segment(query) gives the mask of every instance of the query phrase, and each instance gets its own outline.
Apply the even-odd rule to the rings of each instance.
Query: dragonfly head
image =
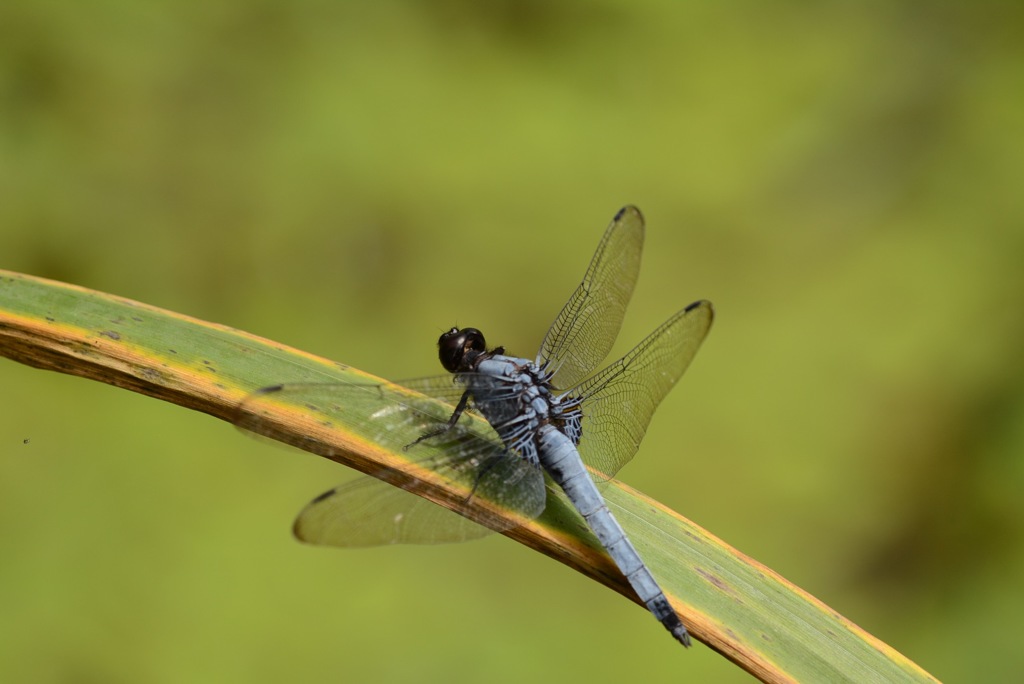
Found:
[[[474,328],[464,328],[460,329],[454,328],[442,334],[438,340],[439,358],[444,368],[448,371],[453,373],[470,369],[468,366],[476,356],[486,351],[485,339],[481,331]]]

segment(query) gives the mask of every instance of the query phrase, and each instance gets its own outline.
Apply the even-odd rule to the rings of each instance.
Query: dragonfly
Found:
[[[248,431],[275,437],[270,407],[283,402],[301,407],[318,425],[339,425],[389,449],[423,456],[410,459],[417,472],[383,469],[326,491],[305,507],[294,523],[294,533],[301,541],[328,546],[361,547],[400,543],[438,543],[467,541],[539,516],[549,503],[549,481],[560,487],[651,613],[686,647],[691,643],[688,631],[601,495],[601,486],[634,457],[657,406],[689,366],[713,322],[711,302],[698,300],[677,312],[621,358],[595,373],[618,336],[638,275],[645,230],[643,216],[636,207],[627,206],[618,211],[604,233],[583,278],[550,327],[535,359],[519,358],[499,347],[489,348],[480,329],[454,327],[440,335],[437,354],[447,374],[396,383],[288,382],[260,389],[242,402],[238,425]],[[424,480],[432,477],[463,494],[445,507],[417,495]],[[313,450],[328,455],[320,442]]]

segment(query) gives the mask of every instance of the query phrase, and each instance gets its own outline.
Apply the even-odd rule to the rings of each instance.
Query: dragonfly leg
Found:
[[[412,442],[403,448],[406,450],[427,439],[441,435],[452,429],[456,424],[467,406],[470,397],[470,393],[467,389],[463,394],[452,415],[446,423],[436,428],[426,431],[422,435]]]

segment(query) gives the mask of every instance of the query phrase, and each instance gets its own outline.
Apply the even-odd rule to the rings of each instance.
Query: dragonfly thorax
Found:
[[[466,385],[475,408],[484,415],[502,440],[506,447],[532,463],[539,463],[537,436],[541,427],[550,422],[557,405],[553,403],[550,388],[542,371],[531,361],[490,352],[477,358],[472,372],[457,374],[459,381]]]

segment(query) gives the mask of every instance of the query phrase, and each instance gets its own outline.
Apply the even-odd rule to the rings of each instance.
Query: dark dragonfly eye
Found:
[[[486,350],[486,344],[483,334],[475,328],[453,328],[440,336],[438,341],[439,353],[439,359],[446,370],[453,373],[461,370],[464,358],[468,351],[482,352]]]

